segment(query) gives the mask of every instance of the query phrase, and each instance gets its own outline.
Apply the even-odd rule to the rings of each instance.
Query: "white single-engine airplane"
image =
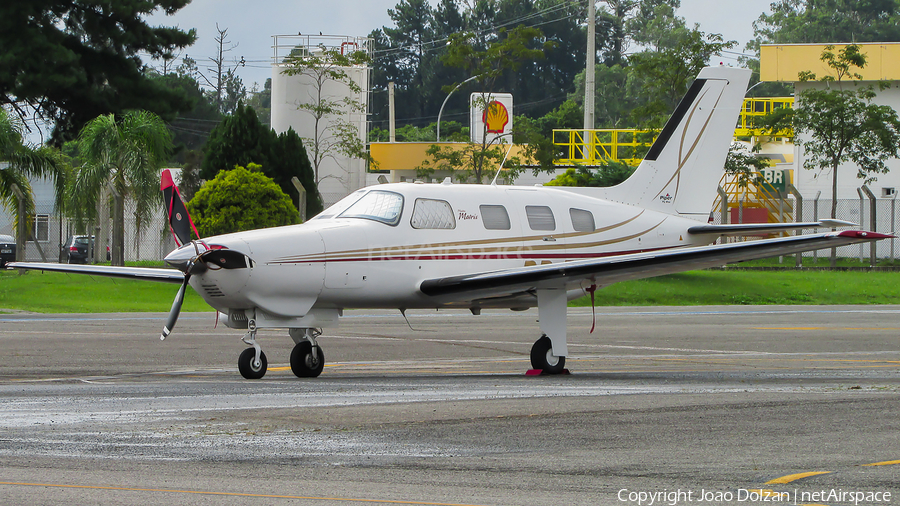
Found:
[[[164,171],[162,187],[172,228],[180,247],[165,257],[165,262],[178,270],[15,262],[10,268],[73,272],[181,283],[161,338],[165,338],[175,326],[187,284],[221,314],[229,327],[249,330],[242,339],[250,346],[238,358],[239,371],[246,379],[260,379],[267,371],[267,360],[256,339],[258,329],[285,328],[295,343],[289,362],[297,377],[317,377],[323,369],[324,355],[317,341],[322,328],[335,325],[345,308],[466,308],[476,315],[484,308],[538,309],[541,334],[531,349],[531,365],[546,373],[562,373],[567,355],[566,332],[567,301],[616,282],[721,265],[728,263],[893,237],[865,231],[827,232],[716,245],[718,237],[853,224],[832,221],[786,224],[707,225],[709,215],[750,74],[746,69],[710,67],[700,73],[634,174],[622,184],[608,188],[531,187],[453,184],[383,184],[358,190],[303,224],[190,240],[190,221],[169,173]]]

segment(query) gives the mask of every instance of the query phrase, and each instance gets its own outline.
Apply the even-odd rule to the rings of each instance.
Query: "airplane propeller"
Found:
[[[199,234],[191,219],[178,190],[168,170],[163,170],[160,189],[163,193],[167,215],[171,230],[179,249],[169,254],[165,259],[167,263],[177,268],[185,275],[171,307],[167,321],[160,336],[163,341],[171,332],[179,317],[186,290],[192,275],[201,274],[210,269],[234,269],[252,267],[253,261],[243,253],[216,246],[210,247],[201,240],[191,241],[191,229],[199,239]],[[183,248],[185,244],[190,244],[191,248]]]

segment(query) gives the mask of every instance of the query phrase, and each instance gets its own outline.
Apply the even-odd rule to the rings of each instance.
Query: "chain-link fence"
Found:
[[[892,234],[900,225],[900,206],[894,198],[882,198],[870,199],[866,197],[858,199],[838,199],[835,208],[835,219],[852,222],[857,225],[851,228],[883,233]],[[782,221],[787,222],[811,222],[832,217],[832,199],[818,198],[820,199],[805,198],[801,201],[791,196],[785,199],[784,211]],[[874,242],[837,248],[836,256],[840,258],[850,258],[866,261],[870,259],[874,247],[874,257],[879,261],[894,260],[900,255],[900,245],[896,238]],[[751,216],[748,206],[744,213],[729,212],[725,218],[726,222],[738,223],[742,220],[738,216]],[[804,252],[803,257],[830,257],[831,249]],[[721,208],[713,211],[713,222],[717,224],[723,223]],[[821,228],[802,230],[804,234],[825,231]],[[757,220],[747,219],[745,223]],[[780,216],[775,211],[774,216]]]
[[[112,219],[107,212],[96,221],[87,224],[84,230],[78,231],[74,222],[57,214],[51,204],[37,204],[29,231],[29,236],[25,250],[25,261],[67,262],[71,257],[66,250],[72,246],[69,237],[79,235],[91,235],[95,237],[94,246],[98,251],[94,257],[103,263],[108,260],[107,248],[111,246],[112,228]],[[135,212],[136,207],[133,202],[125,201],[125,253],[124,258],[126,262],[136,262],[161,263],[163,257],[176,247],[170,233],[163,209],[159,208],[139,227]],[[0,234],[15,236],[14,217],[0,215]],[[83,255],[78,253],[73,261],[82,262]]]

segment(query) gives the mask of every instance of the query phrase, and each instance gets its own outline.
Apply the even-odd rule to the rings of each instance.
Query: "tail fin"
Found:
[[[190,233],[192,229],[198,240],[200,237],[181,199],[179,191],[173,180],[169,170],[165,169],[162,173],[160,190],[163,192],[165,206],[171,230],[179,247],[190,242],[191,242],[191,237]]]
[[[751,73],[749,69],[725,67],[707,67],[702,70],[681,101],[640,165],[629,179],[615,187],[590,189],[589,195],[667,213],[696,217],[706,221],[717,189]]]

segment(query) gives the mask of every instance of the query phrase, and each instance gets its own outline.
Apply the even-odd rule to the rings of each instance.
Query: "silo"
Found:
[[[370,67],[366,65],[339,67],[361,90],[356,94],[345,83],[328,78],[318,78],[316,70],[290,75],[283,73],[289,66],[286,62],[289,57],[302,58],[309,55],[321,58],[332,52],[347,54],[354,51],[362,51],[371,56],[371,39],[366,38],[324,35],[278,35],[274,37],[274,59],[272,65],[272,90],[271,123],[273,129],[279,134],[293,128],[303,140],[304,146],[315,168],[315,158],[319,158],[317,180],[318,188],[326,206],[338,200],[351,192],[364,186],[366,181],[366,161],[339,152],[335,145],[338,123],[348,123],[358,133],[358,137],[364,144],[366,138]],[[352,110],[344,105],[342,113],[326,115],[317,121],[315,115],[310,111],[302,108],[302,104],[313,105],[325,102],[343,102],[346,98],[361,105],[361,110]],[[314,154],[318,142],[319,155]]]

